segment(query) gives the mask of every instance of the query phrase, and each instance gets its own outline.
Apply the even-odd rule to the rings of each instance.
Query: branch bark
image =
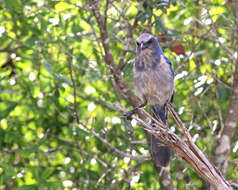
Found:
[[[177,124],[182,130],[188,141],[188,145],[182,140],[174,133],[165,128],[165,126],[157,125],[157,127],[152,127],[147,123],[140,118],[133,115],[132,118],[136,120],[142,127],[142,128],[158,138],[172,149],[173,149],[177,156],[182,158],[191,165],[200,176],[216,190],[232,190],[232,186],[225,179],[222,175],[220,171],[216,169],[203,153],[196,145],[193,141],[191,136],[186,128],[173,108],[169,104],[168,108],[170,113],[173,117]],[[119,109],[126,111],[123,107],[120,106]]]
[[[91,5],[93,13],[96,19],[100,32],[100,37],[105,53],[104,51],[105,55],[104,58],[105,62],[110,70],[116,83],[119,88],[120,91],[122,96],[131,104],[134,106],[137,106],[139,102],[137,98],[136,98],[134,94],[123,79],[121,74],[117,71],[119,71],[116,66],[115,63],[109,44],[110,39],[108,33],[107,26],[107,22],[106,24],[107,19],[105,17],[103,20],[103,16],[100,13],[98,3],[98,1],[92,0],[90,0]]]

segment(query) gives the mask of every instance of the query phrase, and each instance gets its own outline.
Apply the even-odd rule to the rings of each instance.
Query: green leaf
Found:
[[[34,153],[35,151],[35,147],[34,146],[30,146],[25,148],[21,151],[23,157],[27,158],[28,157]]]
[[[78,24],[74,23],[72,26],[72,32],[76,34],[76,33],[81,32],[83,31],[82,27]]]
[[[12,111],[14,110],[18,103],[16,102],[6,101],[8,102],[1,102],[0,105],[0,120],[7,117],[11,112]]]
[[[47,168],[45,168],[42,173],[41,177],[46,180],[47,180],[47,179],[51,174],[52,172],[53,171]]]
[[[75,128],[78,134],[84,136],[89,136],[92,134],[90,133],[78,126],[75,126]]]
[[[5,0],[3,1],[6,7],[10,9],[19,9],[20,8],[20,4],[19,0]]]
[[[52,64],[51,64],[44,60],[42,63],[48,72],[52,74],[53,73],[53,69]]]
[[[155,25],[156,29],[162,33],[167,33],[167,28],[166,28],[164,23],[161,19],[161,18],[154,14],[153,15],[155,19]]]
[[[70,85],[71,87],[72,83],[71,79],[68,78],[60,74],[55,74],[56,79],[60,82],[62,82],[60,83],[64,82]]]
[[[30,37],[25,41],[25,45],[28,45],[26,46],[30,47],[34,46],[36,41],[38,38],[36,36],[32,36]]]
[[[38,185],[36,184],[32,184],[34,185],[24,185],[13,189],[18,190],[38,190]]]
[[[38,145],[39,146],[46,142],[47,138],[47,136],[45,136],[39,140]]]
[[[202,55],[206,52],[205,50],[201,50],[196,52],[193,54],[193,57],[196,57]]]

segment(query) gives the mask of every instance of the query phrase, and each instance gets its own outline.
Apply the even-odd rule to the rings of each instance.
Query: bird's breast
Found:
[[[152,53],[151,51],[143,51],[141,54],[136,57],[135,62],[135,71],[141,72],[150,70],[151,69],[155,67],[156,67],[156,62],[158,62],[158,58],[155,58]]]
[[[138,56],[135,63],[134,70],[134,74],[135,88],[138,95],[144,102],[145,98],[149,103],[153,105],[157,104],[162,105],[168,100],[169,100],[172,95],[174,87],[173,77],[171,73],[168,69],[169,65],[165,63],[159,61],[152,57],[146,56]]]

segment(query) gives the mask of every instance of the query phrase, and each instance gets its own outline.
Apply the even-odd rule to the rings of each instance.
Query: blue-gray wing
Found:
[[[155,68],[153,71],[153,77],[154,85],[156,85],[155,89],[157,89],[156,92],[154,92],[156,95],[160,100],[160,105],[162,105],[167,102],[165,101],[170,101],[171,98],[173,94],[174,88],[174,74],[171,63],[168,58],[167,58],[163,55],[161,55],[156,67]]]
[[[174,78],[174,70],[173,70],[171,61],[165,56],[164,57],[165,61],[168,63],[170,70]]]

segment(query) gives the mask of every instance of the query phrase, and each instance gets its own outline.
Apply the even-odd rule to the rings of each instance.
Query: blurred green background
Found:
[[[32,190],[65,189],[122,189],[143,190],[166,189],[160,181],[150,160],[131,159],[113,150],[105,141],[125,154],[136,156],[148,156],[149,152],[144,133],[135,121],[127,122],[121,117],[123,113],[114,106],[119,103],[130,109],[132,106],[117,88],[109,65],[104,62],[105,51],[100,31],[100,25],[96,19],[91,1],[62,0],[0,0],[0,145],[0,189]],[[116,67],[120,66],[120,74],[133,91],[133,62],[135,55],[135,40],[143,31],[152,32],[158,39],[167,57],[171,60],[175,73],[176,90],[174,100],[175,109],[190,131],[199,148],[208,156],[211,161],[215,161],[215,151],[228,108],[231,91],[232,74],[235,67],[237,41],[235,37],[235,23],[232,14],[232,1],[218,0],[205,1],[201,0],[181,1],[152,0],[144,1],[131,0],[117,1],[96,1],[109,37],[107,41]],[[174,155],[169,167],[169,174],[177,190],[192,189],[209,189],[209,185],[205,183],[187,163]],[[230,139],[231,144],[226,173],[226,179],[238,184],[237,162],[231,162],[237,157],[238,137],[236,132]],[[184,140],[184,135],[180,133],[174,122],[170,118],[170,128]],[[78,117],[87,127],[78,124],[75,115],[75,104],[78,111]],[[76,93],[76,105],[74,101],[74,88]],[[95,137],[95,133],[102,138]]]

